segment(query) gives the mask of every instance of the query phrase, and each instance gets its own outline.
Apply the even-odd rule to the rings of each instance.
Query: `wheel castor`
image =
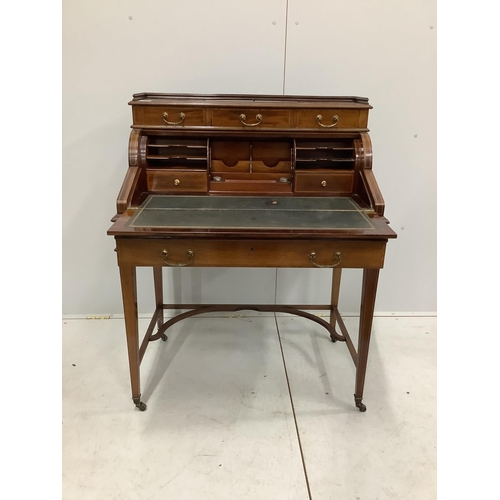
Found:
[[[147,407],[147,405],[143,402],[138,402],[140,403],[136,403],[136,407],[141,411],[146,411]]]
[[[366,405],[361,402],[363,400],[360,398],[355,398],[355,404],[357,408],[358,408],[360,412],[366,412]]]
[[[167,335],[166,334],[162,334],[161,336],[161,340],[163,341],[167,341],[168,339]]]

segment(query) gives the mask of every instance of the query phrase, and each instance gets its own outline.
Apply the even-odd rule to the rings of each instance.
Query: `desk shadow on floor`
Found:
[[[154,359],[151,366],[148,379],[144,383],[144,389],[142,395],[143,400],[147,401],[154,392],[165,375],[173,361],[188,338],[195,326],[193,322],[185,321],[179,323],[180,330],[174,334],[173,329],[166,332],[169,337],[166,342],[159,340],[155,342],[159,344],[154,355]],[[148,355],[147,350],[145,356]],[[150,351],[149,355],[153,355]]]

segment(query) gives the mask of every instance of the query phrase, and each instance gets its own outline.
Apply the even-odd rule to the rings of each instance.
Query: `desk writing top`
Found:
[[[122,215],[107,233],[114,235],[141,236],[157,236],[187,233],[207,235],[238,234],[250,234],[254,236],[281,235],[346,237],[350,235],[357,238],[386,239],[395,236],[383,217],[370,219],[353,199],[349,197],[317,198],[313,197],[201,196],[157,195],[150,195],[137,210]]]

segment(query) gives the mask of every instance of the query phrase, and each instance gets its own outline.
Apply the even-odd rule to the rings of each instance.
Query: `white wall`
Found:
[[[369,127],[374,150],[373,169],[386,203],[386,216],[399,237],[387,245],[385,267],[380,276],[377,304],[377,311],[436,311],[436,153],[436,9],[434,1],[367,0],[319,0],[305,1],[290,0],[285,93],[300,93],[368,96],[373,107],[369,116]],[[328,277],[324,272],[320,289],[324,294],[329,286]],[[310,296],[318,287],[311,282],[303,291]],[[352,311],[352,302],[347,302],[347,310]],[[279,272],[289,275],[289,269]]]
[[[163,92],[304,94],[368,96],[373,107],[369,121],[374,149],[374,171],[386,201],[386,214],[400,238],[389,242],[385,269],[381,272],[377,311],[434,311],[436,307],[436,30],[435,1],[365,0],[338,1],[316,0],[288,0],[288,19],[285,0],[147,0],[140,2],[117,0],[105,2],[65,0],[63,14],[63,314],[119,314],[122,310],[114,241],[105,234],[115,210],[115,200],[127,168],[127,146],[132,114],[128,103],[133,93],[144,91]],[[328,301],[330,271],[310,270],[183,269],[166,271],[165,300],[268,302],[278,301],[299,302]],[[343,309],[354,312],[359,293],[359,271],[344,272]],[[142,311],[152,310],[151,271],[139,269],[139,304]]]

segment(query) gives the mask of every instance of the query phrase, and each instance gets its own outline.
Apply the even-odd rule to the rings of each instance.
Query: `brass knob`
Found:
[[[180,180],[179,179],[175,179],[174,181],[174,185],[176,185],[176,186],[180,184]]]
[[[324,179],[321,183],[321,184],[324,188],[327,184],[327,183]]]

